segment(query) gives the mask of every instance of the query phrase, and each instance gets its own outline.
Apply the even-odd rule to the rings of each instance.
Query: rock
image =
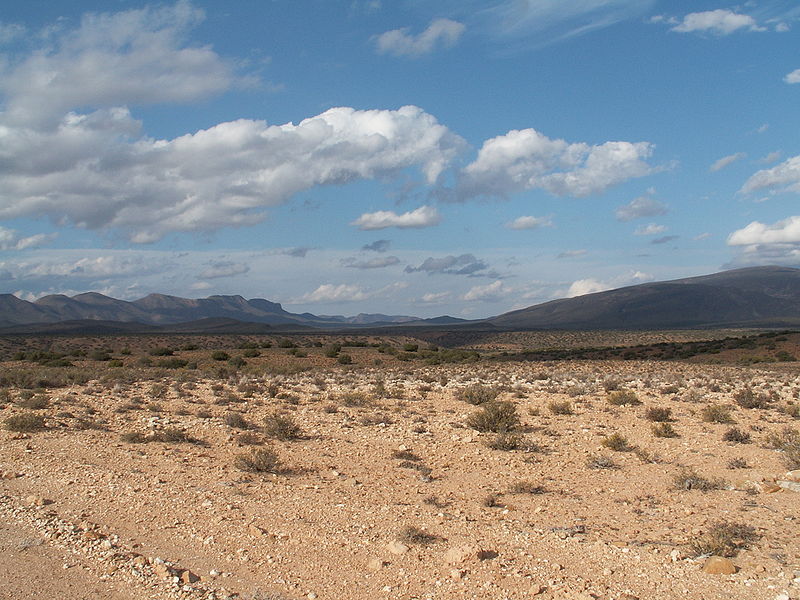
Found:
[[[165,579],[172,576],[173,574],[172,570],[165,563],[161,562],[155,562],[152,566],[153,571],[156,576]]]
[[[773,482],[763,482],[761,485],[761,493],[773,493],[781,491],[781,486]]]
[[[463,579],[466,575],[466,571],[462,569],[452,569],[449,575],[451,580],[459,580]]]
[[[783,478],[785,480],[800,483],[800,469],[787,472]]]
[[[490,557],[491,553],[484,550],[475,544],[461,545],[463,546],[452,547],[445,552],[444,559],[447,564],[456,565],[471,562],[481,561]]]
[[[182,572],[180,577],[181,581],[185,584],[189,584],[194,583],[200,580],[198,576],[189,570],[187,569]]]
[[[387,562],[378,558],[371,558],[367,563],[367,568],[371,571],[378,571],[388,564]]]
[[[410,548],[405,544],[397,540],[394,540],[387,545],[389,552],[396,555],[401,555],[406,553]]]
[[[547,588],[543,585],[539,584],[533,584],[530,589],[530,595],[535,596],[539,595],[545,592]]]
[[[99,540],[104,538],[105,536],[99,532],[95,530],[87,530],[82,535],[83,539],[89,541],[94,541]]]
[[[28,505],[35,506],[43,506],[52,504],[53,500],[45,498],[41,496],[32,495],[26,497],[25,501]]]
[[[779,488],[784,489],[795,492],[800,492],[800,483],[793,481],[778,481],[777,484]]]
[[[148,563],[147,562],[146,558],[144,556],[138,555],[131,559],[133,563],[138,566],[143,566]]]
[[[731,574],[736,573],[736,567],[733,562],[726,558],[718,556],[711,556],[706,561],[702,568],[705,573],[714,574]]]
[[[267,534],[267,530],[261,527],[251,523],[248,527],[248,530],[250,534],[257,537],[262,536]]]

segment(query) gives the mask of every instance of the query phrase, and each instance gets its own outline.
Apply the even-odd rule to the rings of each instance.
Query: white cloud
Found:
[[[693,241],[701,241],[712,237],[714,235],[709,232],[705,232],[692,237]]]
[[[342,259],[341,264],[346,267],[350,268],[363,269],[361,270],[383,268],[396,265],[401,262],[399,258],[395,256],[386,256],[361,261],[351,258]]]
[[[484,285],[474,286],[463,295],[463,300],[468,301],[493,302],[498,302],[508,295],[512,290],[504,286],[503,282],[499,280],[490,284]]]
[[[709,32],[719,35],[728,35],[741,29],[752,31],[765,31],[764,27],[760,27],[753,17],[724,9],[718,9],[709,11],[690,13],[684,16],[682,21],[671,30],[682,33],[693,32]]]
[[[170,266],[167,261],[156,264],[148,261],[142,256],[125,257],[117,254],[106,256],[86,257],[75,260],[65,260],[23,261],[16,263],[15,267],[19,277],[67,277],[74,279],[120,278],[162,271]]]
[[[419,302],[429,304],[439,304],[444,302],[450,299],[453,293],[446,291],[445,291],[446,292],[432,293],[427,293],[423,295]]]
[[[576,280],[569,287],[566,297],[570,298],[603,291],[611,289],[611,285],[592,278],[588,278],[586,279]]]
[[[243,263],[238,263],[231,261],[217,261],[211,263],[209,267],[203,270],[197,277],[201,279],[214,279],[234,276],[246,273],[250,270],[249,266]]]
[[[797,69],[787,74],[784,78],[784,82],[788,84],[795,84],[800,83],[800,69]]]
[[[26,33],[26,29],[23,25],[15,23],[4,23],[0,22],[0,45],[4,45],[23,37]]]
[[[397,282],[372,291],[365,291],[361,286],[352,284],[322,284],[313,291],[306,294],[299,298],[296,302],[301,304],[306,303],[329,303],[352,302],[365,300],[378,297],[384,297],[397,292],[409,286],[404,282]]]
[[[203,20],[203,12],[186,1],[179,0],[175,5],[150,7],[111,14],[85,14],[76,30],[63,30],[49,46],[41,49],[7,70],[0,79],[0,89],[9,96],[6,117],[14,123],[40,126],[46,123],[57,123],[65,111],[80,106],[108,107],[120,105],[191,101],[224,91],[236,81],[232,68],[209,47],[186,47],[184,43],[185,33]]]
[[[768,164],[773,163],[780,159],[781,155],[781,151],[773,151],[758,160],[758,162],[764,164]]]
[[[485,141],[476,160],[462,170],[459,179],[457,197],[461,199],[482,195],[501,196],[536,188],[544,189],[555,195],[582,197],[605,192],[609,188],[632,178],[651,174],[654,170],[646,161],[652,153],[653,146],[646,142],[608,142],[594,146],[551,139],[533,129],[511,130],[506,134]]]
[[[567,292],[565,297],[569,298],[594,293],[631,285],[652,281],[653,277],[651,274],[636,270],[632,270],[629,272],[605,281],[599,280],[595,278],[589,278],[578,280],[572,283]]]
[[[30,236],[22,237],[14,230],[0,226],[0,250],[24,250],[39,247],[48,243],[55,239],[58,235],[57,233],[47,234],[37,234]]]
[[[627,205],[619,206],[615,211],[616,220],[623,222],[628,222],[639,218],[659,216],[667,214],[668,210],[666,205],[648,196],[640,196],[630,201]]]
[[[765,189],[770,189],[774,192],[796,192],[800,193],[800,155],[790,158],[772,168],[758,171],[748,179],[742,187],[740,192],[747,193]]]
[[[429,257],[422,262],[418,267],[407,266],[404,271],[407,273],[422,272],[426,272],[430,275],[437,274],[467,275],[470,276],[482,276],[481,272],[485,271],[490,267],[487,263],[471,254],[463,254],[458,256],[449,255],[439,258]]]
[[[352,222],[351,225],[357,226],[362,230],[377,230],[391,227],[404,228],[421,228],[434,226],[440,223],[441,218],[436,208],[424,205],[414,210],[400,214],[390,211],[380,211],[362,214],[359,218]]]
[[[734,154],[726,156],[721,158],[716,161],[710,166],[709,171],[713,172],[717,172],[735,162],[746,157],[746,153],[742,152],[739,152]]]
[[[523,230],[534,229],[542,227],[549,227],[553,225],[551,217],[521,216],[508,223],[504,226],[509,229],[518,230]]]
[[[745,227],[730,234],[727,241],[728,245],[735,246],[766,244],[800,244],[800,216],[793,216],[769,225],[757,221],[753,221]]]
[[[643,236],[656,235],[667,231],[667,227],[659,224],[651,223],[645,226],[644,225],[639,227],[634,231],[634,235]]]
[[[212,288],[212,285],[207,281],[199,281],[192,283],[189,287],[189,289],[197,291],[202,290],[207,290]]]
[[[454,46],[465,30],[465,26],[461,23],[445,18],[440,18],[432,21],[426,29],[416,36],[409,33],[409,28],[394,29],[379,35],[375,38],[377,48],[380,53],[402,56],[418,57],[432,52],[439,47],[446,48]]]

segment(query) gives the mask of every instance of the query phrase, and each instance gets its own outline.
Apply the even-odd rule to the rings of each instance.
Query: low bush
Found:
[[[500,393],[499,389],[495,387],[478,384],[474,384],[465,387],[458,390],[456,394],[457,399],[473,405],[481,405],[496,400]]]
[[[493,401],[484,404],[480,409],[469,416],[466,423],[470,427],[481,432],[506,433],[515,430],[520,424],[519,417],[517,413],[516,407],[512,402],[506,401]]]
[[[650,421],[664,423],[672,420],[671,409],[667,407],[648,407],[645,412],[645,418]]]
[[[673,481],[675,488],[681,490],[691,490],[710,491],[722,489],[726,484],[725,480],[717,478],[711,479],[702,476],[692,469],[687,468],[683,468],[679,473],[674,476]]]
[[[293,420],[291,416],[275,412],[267,416],[264,420],[263,433],[271,438],[283,441],[289,441],[299,439],[302,435],[302,431],[299,425]]]
[[[769,398],[763,394],[757,394],[749,387],[736,392],[733,397],[736,404],[742,408],[751,409],[763,409],[768,407],[769,403]]]
[[[754,527],[739,523],[718,521],[711,524],[705,532],[691,543],[691,549],[698,555],[711,555],[727,557],[735,556],[739,550],[747,547],[759,537]]]
[[[664,422],[654,424],[651,428],[652,433],[655,437],[666,438],[675,438],[680,437],[678,433],[670,423]]]
[[[701,417],[704,422],[713,423],[721,423],[726,424],[734,422],[729,407],[722,405],[714,404],[710,404],[701,409]]]
[[[722,439],[723,441],[735,443],[741,443],[745,444],[751,442],[751,438],[750,434],[735,427],[731,427],[723,434]]]
[[[616,390],[608,394],[607,399],[608,403],[615,406],[634,405],[638,405],[642,403],[638,398],[635,392],[631,390]]]
[[[234,466],[243,471],[257,473],[280,473],[283,469],[278,455],[271,448],[257,448],[248,453],[238,455],[235,459]]]
[[[553,401],[548,404],[549,409],[553,414],[560,415],[570,415],[574,414],[571,403],[568,401]]]
[[[397,537],[397,540],[406,544],[421,545],[429,545],[440,540],[441,538],[417,527],[408,525],[404,527],[399,533]]]
[[[45,428],[45,422],[42,416],[32,413],[22,413],[6,418],[3,423],[6,430],[15,432],[24,433],[39,431]]]
[[[634,448],[628,441],[626,437],[618,433],[614,433],[606,437],[601,441],[601,445],[609,449],[620,452],[632,451]]]

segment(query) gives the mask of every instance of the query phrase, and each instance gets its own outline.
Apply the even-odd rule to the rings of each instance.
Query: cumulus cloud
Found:
[[[664,232],[668,229],[666,226],[660,225],[653,223],[647,224],[649,225],[639,227],[634,231],[634,235],[641,236],[656,235]]]
[[[460,173],[456,197],[462,199],[478,196],[506,196],[513,193],[539,188],[558,196],[583,197],[604,192],[611,187],[632,178],[644,176],[655,171],[646,161],[652,153],[653,146],[646,142],[633,143],[621,141],[613,141],[594,146],[584,143],[572,143],[551,139],[533,129],[512,131],[484,142],[476,160],[464,168]]]
[[[714,172],[719,171],[733,163],[737,161],[746,157],[746,153],[742,152],[739,152],[734,154],[723,157],[714,162],[709,168],[709,171]]]
[[[800,83],[800,69],[797,69],[787,74],[784,78],[784,82],[788,84],[795,84]]]
[[[346,267],[350,268],[363,269],[361,270],[383,268],[396,265],[400,263],[400,259],[395,256],[387,256],[385,257],[379,257],[367,260],[358,260],[354,258],[346,258],[341,260],[341,264]]]
[[[752,222],[745,227],[730,234],[727,241],[728,245],[737,246],[763,244],[800,244],[800,216],[792,216],[770,225],[756,221]]]
[[[203,12],[186,1],[181,0],[172,6],[148,7],[111,14],[85,14],[76,30],[62,30],[50,44],[8,68],[0,80],[0,88],[8,97],[6,116],[13,122],[34,125],[55,124],[67,110],[83,106],[108,106],[194,101],[223,91],[235,83],[233,68],[209,47],[186,47],[185,33],[203,20]]]
[[[512,290],[504,285],[503,282],[498,280],[490,284],[474,286],[463,295],[463,300],[468,301],[493,302],[498,302],[508,295]]]
[[[618,207],[615,211],[616,220],[623,222],[629,222],[641,218],[659,216],[667,214],[668,210],[667,206],[649,196],[641,196],[631,200],[628,204]]]
[[[201,279],[212,279],[230,277],[246,273],[250,270],[249,266],[243,263],[238,263],[231,261],[217,261],[211,263],[208,268],[204,269],[197,277]]]
[[[387,252],[391,244],[390,240],[381,239],[366,245],[362,246],[361,250],[366,251],[371,251],[381,253]]]
[[[37,234],[30,236],[21,237],[16,230],[11,229],[0,226],[0,250],[24,250],[39,247],[52,241],[57,237],[58,233],[46,234]]]
[[[653,275],[640,271],[631,271],[627,273],[605,281],[594,278],[581,279],[573,282],[566,293],[566,297],[570,298],[583,295],[600,292],[621,287],[642,283],[653,280]]]
[[[546,226],[548,227],[552,226],[552,219],[549,217],[521,216],[505,224],[505,227],[509,229],[518,230],[523,230],[534,229]]]
[[[487,270],[490,267],[483,261],[470,254],[463,254],[459,256],[450,255],[439,258],[429,257],[417,267],[407,266],[405,269],[405,273],[424,272],[430,275],[439,274],[444,274],[478,276],[479,272]]]
[[[397,282],[375,290],[370,291],[364,290],[361,286],[352,284],[322,284],[313,291],[306,294],[297,300],[297,303],[330,303],[351,302],[360,301],[392,294],[406,288],[408,284],[401,282]]]
[[[758,171],[747,180],[740,190],[743,194],[766,189],[776,192],[800,192],[800,155],[790,158],[772,168]]]
[[[444,302],[450,299],[453,293],[446,291],[444,292],[433,293],[433,292],[424,294],[418,302],[429,304],[439,304]]]
[[[400,214],[390,211],[380,211],[362,214],[359,218],[350,224],[362,230],[377,230],[391,227],[404,228],[423,228],[438,225],[442,219],[436,208],[424,205],[414,210]]]
[[[409,34],[409,28],[396,29],[382,33],[375,38],[376,46],[379,53],[397,56],[419,57],[431,53],[438,48],[448,48],[454,46],[465,30],[465,26],[459,22],[444,18],[440,18],[432,21],[426,29],[417,35]]]
[[[718,35],[728,35],[738,30],[757,31],[765,31],[765,28],[759,26],[755,19],[751,16],[734,12],[726,9],[718,9],[714,10],[686,14],[680,23],[670,30],[681,33],[696,32],[708,32]]]

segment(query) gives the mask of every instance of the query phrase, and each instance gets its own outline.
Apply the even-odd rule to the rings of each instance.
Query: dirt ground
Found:
[[[43,416],[44,429],[30,432],[0,430],[0,598],[127,598],[372,599],[516,599],[543,598],[766,600],[800,598],[799,485],[787,476],[800,392],[800,367],[745,367],[676,363],[579,361],[574,362],[332,367],[285,375],[234,375],[224,379],[182,377],[129,383],[89,383],[37,392],[39,407],[23,389],[8,388],[0,419],[32,414]],[[466,388],[510,402],[520,423],[509,436],[477,431],[470,416],[484,409],[463,400]],[[711,548],[708,535],[728,525],[734,574],[710,574],[702,570]],[[265,472],[249,472],[241,459],[260,449],[273,451],[281,463]],[[657,437],[653,408],[669,409],[668,422],[677,437]],[[731,423],[707,422],[705,409],[711,405],[727,406]],[[744,389],[763,401],[760,408],[744,408],[735,402]],[[641,404],[611,404],[618,391],[629,390]]]

